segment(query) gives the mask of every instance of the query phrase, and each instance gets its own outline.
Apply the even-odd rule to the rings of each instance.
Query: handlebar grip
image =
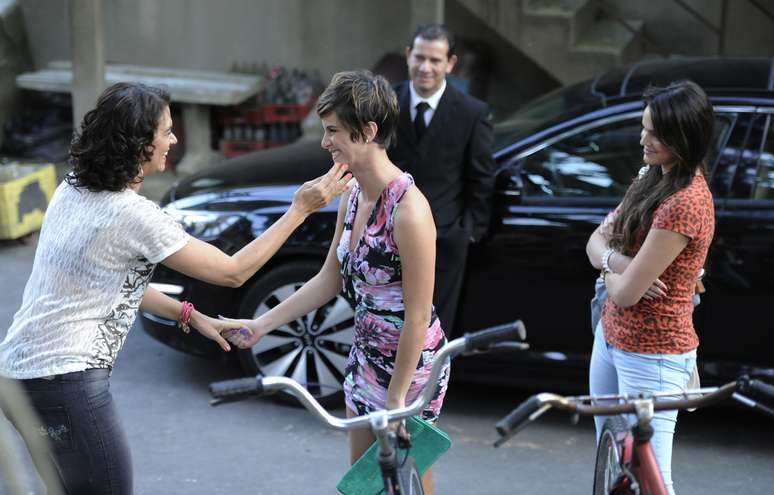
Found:
[[[751,379],[748,383],[748,388],[760,397],[765,398],[769,400],[774,400],[774,385],[772,385],[756,379]]]
[[[263,385],[261,377],[248,377],[211,383],[208,389],[213,398],[223,401],[230,400],[236,400],[252,396],[259,396],[263,394]]]
[[[484,348],[495,342],[506,340],[524,340],[526,337],[526,329],[521,319],[513,322],[492,327],[472,333],[465,334],[465,351],[471,351],[477,349]]]
[[[497,431],[501,436],[505,437],[522,428],[526,423],[531,415],[540,408],[542,404],[538,396],[533,396],[521,404],[507,416],[498,422],[495,426]]]

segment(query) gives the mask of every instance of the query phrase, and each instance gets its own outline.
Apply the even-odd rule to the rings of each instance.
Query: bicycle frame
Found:
[[[621,471],[611,493],[617,493],[616,489],[631,489],[636,493],[655,495],[667,495],[665,484],[654,453],[651,442],[653,431],[651,424],[654,412],[653,401],[645,399],[634,402],[637,413],[637,421],[628,432],[621,446],[621,454],[620,463]],[[620,493],[627,493],[625,490]]]
[[[610,494],[620,495],[632,493],[646,495],[666,495],[667,491],[651,445],[652,430],[651,423],[655,410],[690,409],[709,405],[731,397],[748,406],[774,417],[774,410],[741,394],[749,391],[774,400],[774,386],[744,376],[733,382],[717,387],[688,390],[678,394],[674,391],[635,395],[622,394],[591,396],[565,397],[548,393],[542,393],[529,398],[497,424],[496,428],[501,437],[494,445],[499,446],[525,426],[553,407],[580,415],[608,415],[635,414],[637,419],[635,425],[630,425],[623,438],[614,438],[621,454],[617,461],[619,473],[609,490]],[[671,400],[656,400],[660,398],[673,398],[677,396],[685,399]],[[610,401],[617,402],[613,404],[599,404]]]
[[[321,421],[336,430],[345,431],[361,428],[369,428],[376,437],[378,444],[378,459],[387,494],[392,480],[397,480],[398,474],[397,450],[392,439],[395,434],[389,429],[389,424],[419,414],[433,398],[442,369],[448,361],[459,354],[478,352],[484,349],[489,350],[493,344],[508,339],[526,339],[526,331],[521,321],[517,321],[462,336],[447,343],[436,353],[427,384],[421,394],[410,404],[402,408],[389,410],[377,410],[365,415],[349,418],[340,418],[332,415],[299,383],[292,378],[275,376],[245,378],[210,384],[210,392],[216,399],[210,403],[214,405],[227,400],[234,400],[253,395],[264,395],[281,391],[288,392],[295,396],[303,406]],[[528,344],[520,342],[506,342],[507,348],[523,350],[528,349]]]

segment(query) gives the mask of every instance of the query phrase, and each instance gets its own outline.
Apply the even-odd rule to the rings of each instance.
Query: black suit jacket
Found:
[[[402,169],[412,174],[417,185],[429,201],[438,232],[439,239],[444,236],[462,237],[465,242],[472,237],[476,241],[485,234],[489,225],[495,168],[492,156],[493,130],[488,118],[488,108],[486,104],[456,89],[448,82],[431,121],[422,138],[418,143],[411,117],[409,84],[407,80],[395,87],[400,107],[397,142],[388,152],[390,159]],[[438,263],[443,263],[444,254],[439,244]]]

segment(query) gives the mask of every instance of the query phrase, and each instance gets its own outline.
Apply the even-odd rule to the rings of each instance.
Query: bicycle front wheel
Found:
[[[593,495],[609,495],[616,482],[621,475],[621,446],[620,439],[625,435],[629,434],[629,426],[627,420],[621,416],[615,416],[606,420],[604,424],[597,448],[593,489]]]
[[[398,470],[399,486],[399,491],[400,495],[424,495],[424,493],[421,476],[416,467],[414,459],[409,456]]]

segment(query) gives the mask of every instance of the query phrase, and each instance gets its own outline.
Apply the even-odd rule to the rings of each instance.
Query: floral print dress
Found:
[[[355,336],[345,371],[344,388],[346,405],[359,415],[385,408],[388,387],[393,373],[398,345],[404,321],[404,308],[401,260],[393,235],[393,221],[401,199],[414,182],[410,174],[404,173],[392,180],[385,188],[377,200],[360,238],[350,251],[352,229],[358,206],[359,186],[356,182],[349,196],[341,238],[337,248],[337,256],[341,266],[344,294],[355,309]],[[423,390],[427,383],[435,354],[447,341],[433,307],[420,359],[406,398],[406,405],[410,404]],[[422,414],[423,419],[434,422],[438,417],[449,380],[449,367],[448,362],[441,375],[435,395]]]

